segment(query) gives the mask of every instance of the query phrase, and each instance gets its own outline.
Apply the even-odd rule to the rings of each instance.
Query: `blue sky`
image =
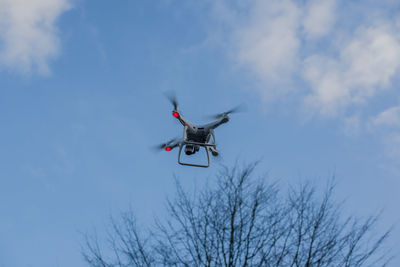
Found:
[[[0,0],[0,171],[0,267],[85,266],[80,255],[80,232],[95,228],[100,232],[105,228],[109,216],[132,207],[143,225],[151,224],[153,216],[163,216],[165,197],[174,193],[174,173],[186,187],[199,186],[215,174],[220,163],[231,165],[238,159],[247,162],[262,159],[259,170],[283,185],[295,183],[302,178],[324,183],[334,173],[338,181],[337,199],[347,198],[347,210],[362,217],[383,209],[381,229],[400,222],[398,209],[400,181],[400,92],[398,87],[400,70],[400,3],[394,0],[372,1],[317,0],[303,1],[288,0],[210,1],[164,1]],[[183,114],[194,122],[205,122],[204,115],[220,112],[243,102],[248,105],[248,112],[232,116],[231,122],[217,130],[217,140],[223,157],[207,170],[177,166],[177,151],[154,154],[149,147],[181,134],[181,128],[171,116],[171,106],[162,94],[168,90],[176,90]],[[391,237],[396,252],[400,250],[400,232],[397,228]],[[392,266],[400,266],[397,258]]]

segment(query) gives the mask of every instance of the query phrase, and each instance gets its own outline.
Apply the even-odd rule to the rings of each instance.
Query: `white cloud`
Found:
[[[386,86],[389,82],[400,66],[400,43],[398,37],[389,25],[381,25],[381,26],[365,29],[361,29],[359,33],[344,50],[342,54],[342,59],[348,66],[349,72],[346,79],[351,86],[364,86],[371,91],[365,93],[372,96],[374,89],[369,87],[376,86]]]
[[[250,10],[250,15],[248,20],[245,24],[237,26],[233,33],[236,51],[236,59],[239,64],[246,66],[253,70],[262,79],[270,82],[274,82],[280,80],[285,76],[292,74],[298,64],[298,54],[300,46],[300,41],[297,36],[297,31],[299,26],[298,22],[300,15],[300,10],[291,0],[273,0],[269,1],[257,0]]]
[[[384,152],[384,158],[390,162],[394,163],[395,168],[399,172],[400,160],[399,162],[400,156],[400,104],[386,109],[375,116],[371,117],[368,121],[366,125],[368,130],[376,135],[381,141],[383,146]],[[391,170],[394,167],[390,167],[391,163],[389,166]]]
[[[303,22],[304,31],[306,36],[309,38],[314,38],[321,37],[329,33],[334,23],[336,18],[335,16],[336,0],[311,0],[307,4]]]
[[[214,8],[213,16],[217,22],[213,24],[213,31],[218,24],[222,40],[228,40],[224,48],[244,70],[250,70],[256,88],[263,99],[271,100],[271,96],[286,100],[278,103],[291,103],[290,111],[295,112],[299,107],[303,107],[302,120],[314,116],[335,118],[339,120],[340,128],[344,134],[353,136],[365,133],[376,139],[381,140],[385,155],[394,159],[397,165],[400,157],[400,106],[388,108],[376,116],[371,118],[369,114],[376,109],[373,104],[385,105],[387,99],[399,98],[400,92],[394,81],[400,81],[400,13],[398,8],[400,4],[398,0],[351,2],[344,0],[309,0],[305,1],[289,0],[260,0],[238,1],[221,0],[211,2]],[[298,107],[292,106],[297,101]],[[288,84],[291,90],[287,90]]]
[[[399,162],[400,154],[400,133],[392,133],[385,136],[383,141],[384,141],[385,148],[386,152],[386,156],[388,156],[398,162]]]
[[[251,71],[258,79],[258,89],[263,98],[277,97],[294,98],[305,107],[309,113],[332,117],[339,116],[343,118],[352,116],[349,112],[359,111],[381,92],[391,87],[391,82],[400,69],[400,14],[397,20],[387,16],[388,6],[370,2],[368,8],[361,4],[341,5],[345,2],[338,0],[312,0],[306,1],[284,0],[249,0],[240,9],[236,1],[214,1],[214,16],[219,20],[228,36],[230,52],[239,65]],[[344,7],[355,10],[343,10]],[[350,14],[358,18],[353,19]],[[374,11],[372,16],[369,11]]]
[[[59,53],[59,41],[57,29],[55,23],[58,17],[70,7],[69,0],[0,0],[0,64],[4,67],[22,72],[36,71],[40,73],[45,74],[49,72],[48,61]]]
[[[391,80],[400,68],[400,41],[393,27],[387,23],[381,23],[381,24],[370,28],[360,27],[352,39],[339,48],[339,55],[337,59],[336,58],[323,55],[314,55],[309,57],[305,60],[304,71],[304,76],[311,86],[311,92],[305,99],[306,105],[318,111],[323,115],[336,115],[344,112],[349,106],[362,104],[377,94],[381,90],[389,86]]]
[[[393,127],[400,127],[400,106],[396,106],[387,109],[371,119],[370,125],[374,127],[384,126]]]
[[[312,110],[319,109],[322,114],[326,115],[331,114],[335,114],[337,110],[345,105],[344,101],[349,98],[349,93],[343,82],[343,73],[340,67],[340,63],[333,59],[323,56],[318,56],[314,55],[306,59],[304,63],[304,76],[311,86],[312,90],[312,94],[305,98],[306,107],[311,107]]]

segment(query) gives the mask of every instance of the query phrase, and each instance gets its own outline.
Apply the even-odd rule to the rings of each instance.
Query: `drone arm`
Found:
[[[183,126],[188,128],[192,130],[193,132],[195,129],[195,127],[179,113],[176,111],[174,111],[173,114],[174,117],[179,120],[179,121]]]
[[[169,146],[172,150],[174,148],[178,146],[179,146],[180,142],[177,142]]]
[[[176,147],[180,145],[181,141],[179,140],[180,141],[175,141],[172,143],[165,145],[165,149],[166,151],[170,151]]]
[[[190,125],[189,121],[188,121],[183,117],[181,115],[177,118],[183,126],[187,126]]]
[[[219,120],[213,123],[210,123],[209,126],[210,129],[215,129],[221,125],[227,123],[229,121],[229,117],[227,115],[225,116]]]

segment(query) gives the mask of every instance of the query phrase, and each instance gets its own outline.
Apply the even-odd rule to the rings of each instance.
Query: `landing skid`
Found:
[[[202,143],[187,141],[183,141],[179,147],[178,159],[178,163],[181,165],[196,167],[201,167],[206,168],[210,166],[210,160],[209,151],[208,147],[212,147],[216,148],[215,142],[214,144],[206,143]],[[183,162],[181,160],[181,153],[184,146],[186,146],[187,145],[197,145],[201,147],[204,147],[205,150],[207,155],[207,165],[195,164]]]

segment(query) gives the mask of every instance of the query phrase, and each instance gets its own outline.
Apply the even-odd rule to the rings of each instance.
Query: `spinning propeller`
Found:
[[[177,111],[178,109],[178,103],[175,93],[171,91],[167,92],[166,91],[165,95],[172,104],[174,107],[174,111]]]
[[[239,105],[225,112],[224,112],[214,115],[208,116],[211,118],[215,119],[219,119],[229,114],[235,113],[242,112],[246,110],[246,107],[242,104],[243,105]]]
[[[179,112],[178,111],[178,102],[175,93],[172,91],[168,91],[170,92],[166,92],[165,95],[171,103],[173,105],[174,109],[172,114],[175,118],[179,118],[180,116]]]
[[[158,151],[158,150],[162,150],[171,151],[177,144],[180,140],[179,138],[174,138],[170,140],[165,143],[163,143],[154,147],[154,149]]]

